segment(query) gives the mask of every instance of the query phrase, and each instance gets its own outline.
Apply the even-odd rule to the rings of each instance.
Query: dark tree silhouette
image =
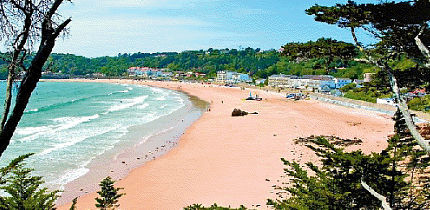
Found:
[[[0,127],[0,157],[6,149],[21,118],[27,105],[32,92],[35,88],[41,76],[42,69],[52,51],[55,44],[56,38],[65,33],[67,25],[71,22],[71,18],[61,21],[57,10],[64,0],[5,0],[0,2],[0,40],[4,40],[9,52],[6,60],[8,64],[8,74],[5,105]],[[18,71],[23,76],[16,98],[16,102],[13,108],[12,105],[12,89],[14,80],[16,80]],[[32,53],[33,47],[36,43],[40,43],[29,66],[24,66],[24,61],[28,54]]]

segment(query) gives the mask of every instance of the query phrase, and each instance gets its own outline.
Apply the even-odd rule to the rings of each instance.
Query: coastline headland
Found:
[[[364,152],[380,151],[386,147],[387,135],[393,132],[393,122],[387,115],[372,111],[327,104],[313,100],[287,100],[279,94],[259,90],[222,87],[207,84],[126,80],[89,80],[91,82],[108,82],[138,84],[171,89],[187,93],[209,103],[208,110],[179,137],[178,145],[164,155],[146,163],[142,166],[132,170],[126,177],[117,178],[116,186],[124,188],[126,195],[120,198],[121,209],[179,209],[195,203],[200,203],[206,206],[215,203],[236,208],[243,204],[248,208],[269,209],[265,204],[268,198],[277,198],[272,187],[280,182],[283,171],[283,165],[280,158],[297,161],[303,163],[317,160],[311,149],[294,144],[293,139],[313,135],[333,135],[343,138],[357,138],[363,140],[363,144],[351,149],[360,149]],[[78,198],[78,209],[94,209],[97,188]],[[257,112],[258,114],[239,117],[231,117],[231,111],[236,108],[250,112]],[[251,92],[262,97],[263,101],[250,101],[244,100]],[[66,190],[79,190],[80,186],[66,186]],[[70,208],[70,203],[58,207],[60,210]],[[82,82],[88,80],[72,80]]]

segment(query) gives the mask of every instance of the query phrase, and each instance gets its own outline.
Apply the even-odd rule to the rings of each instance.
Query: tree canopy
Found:
[[[331,39],[326,39],[322,38],[316,41],[311,41],[304,43],[289,43],[284,46],[290,46],[284,50],[297,52],[298,46],[309,46],[301,48],[304,51],[309,51],[316,52],[325,47],[314,44],[322,42],[326,44],[333,43],[334,47],[328,52],[320,52],[324,54],[313,53],[297,63],[292,56],[280,56],[280,53],[274,50],[263,51],[259,49],[247,48],[242,50],[230,49],[212,49],[204,50],[186,51],[179,53],[174,52],[119,54],[116,56],[107,56],[92,58],[88,58],[71,54],[61,54],[53,53],[50,57],[45,65],[45,69],[55,74],[60,74],[70,76],[90,76],[96,73],[101,73],[111,77],[116,77],[125,75],[127,68],[137,66],[165,69],[172,71],[189,71],[205,73],[209,77],[215,77],[217,71],[221,70],[234,71],[241,73],[247,73],[256,78],[266,78],[274,74],[314,75],[325,74],[329,74],[336,77],[342,77],[354,79],[362,78],[363,73],[376,72],[372,65],[359,63],[352,60],[353,56],[357,51],[352,44],[342,42]],[[2,72],[0,63],[0,78],[5,78],[7,69],[4,64]],[[329,52],[333,52],[340,55],[336,57],[329,57]],[[33,55],[27,55],[28,59],[32,59]],[[28,66],[29,62],[25,61],[23,65]],[[327,69],[332,70],[337,70],[327,72]]]
[[[361,28],[368,32],[375,38],[380,41],[376,46],[378,49],[386,51],[389,50],[406,53],[410,56],[418,58],[422,56],[421,52],[414,39],[418,35],[420,30],[424,29],[426,33],[421,33],[421,40],[425,43],[430,43],[430,36],[426,27],[430,18],[430,2],[425,0],[413,0],[415,1],[393,2],[385,2],[377,4],[358,4],[353,1],[349,1],[345,4],[337,4],[334,6],[325,6],[315,5],[306,10],[307,15],[314,15],[315,21],[336,25],[343,28],[349,28],[357,45],[361,46],[356,37],[355,32],[355,28]]]
[[[282,55],[289,57],[293,60],[299,59],[302,60],[306,60],[315,58],[318,59],[326,59],[328,64],[332,61],[337,58],[347,61],[352,59],[358,55],[356,48],[353,44],[335,40],[330,38],[321,38],[314,42],[310,41],[305,43],[290,43],[283,46],[283,50],[281,54]]]

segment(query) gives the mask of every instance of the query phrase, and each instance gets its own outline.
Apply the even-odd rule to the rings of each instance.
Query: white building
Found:
[[[266,80],[267,79],[258,79],[256,80],[255,81],[256,86],[257,85],[264,84]]]
[[[291,75],[277,74],[268,77],[268,85],[274,87],[294,87],[293,81],[290,79],[295,78],[297,78],[297,76]]]
[[[252,80],[248,74],[243,74],[235,72],[227,71],[218,71],[216,81],[222,83],[234,83],[247,82],[251,82]]]
[[[352,82],[352,80],[348,78],[335,78],[330,75],[304,75],[300,77],[293,75],[286,75],[281,74],[277,75],[273,75],[269,77],[269,86],[278,87],[298,88],[299,89],[317,90],[320,92],[329,92],[333,89],[336,89],[344,86]]]
[[[308,81],[307,87],[308,89],[312,88],[313,90],[317,90],[320,92],[328,92],[332,89],[336,89],[336,85],[334,77],[329,75],[305,75],[302,77],[308,78],[309,82]]]
[[[396,106],[395,100],[392,98],[377,98],[377,104],[385,104],[393,106]]]
[[[127,71],[127,72],[129,76],[142,77],[156,77],[161,76],[162,72],[160,70],[152,68],[146,67],[130,67]]]
[[[217,74],[216,82],[224,83],[227,82],[228,78],[228,76],[226,75],[228,75],[226,71],[218,71]]]

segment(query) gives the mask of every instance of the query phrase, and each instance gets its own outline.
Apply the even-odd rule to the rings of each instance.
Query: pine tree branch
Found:
[[[378,193],[374,190],[362,180],[361,181],[361,185],[371,194],[382,202],[382,206],[384,209],[385,210],[392,210],[392,209],[389,205],[387,201],[387,198],[382,195]]]
[[[426,66],[430,66],[430,51],[424,44],[421,40],[420,37],[424,32],[424,31],[426,28],[427,24],[425,23],[424,23],[421,28],[420,32],[418,34],[414,39],[417,46],[423,55],[427,58],[427,62]]]
[[[360,50],[360,51],[364,51],[364,49],[358,41],[355,31],[355,28],[353,27],[351,27],[351,33],[353,37],[353,39],[356,45]]]
[[[408,107],[406,103],[400,95],[400,90],[397,81],[392,72],[387,62],[382,62],[382,59],[375,61],[369,54],[367,59],[362,60],[364,61],[376,65],[388,73],[391,87],[395,97],[398,102],[399,108],[405,120],[407,126],[414,139],[417,140],[418,144],[430,155],[430,146],[428,142],[427,143],[418,131],[417,131],[416,127],[413,122],[412,118],[408,110]],[[387,198],[381,195],[374,190],[361,179],[361,185],[370,193],[382,202],[382,205],[385,210],[391,210],[391,208],[387,202]],[[419,34],[415,38],[416,42],[418,46],[422,52],[430,62],[430,51],[424,45],[421,41],[419,37],[425,29],[425,25],[423,25]],[[354,40],[357,46],[360,47],[354,32],[355,31],[351,30]]]
[[[21,32],[15,39],[14,45],[18,44],[16,47],[14,46],[14,51],[13,55],[12,60],[8,67],[8,76],[6,92],[6,96],[4,110],[0,124],[0,134],[3,130],[9,115],[11,105],[12,95],[12,90],[13,82],[15,79],[15,72],[17,66],[23,66],[23,62],[25,54],[20,61],[19,56],[25,50],[25,46],[30,35],[31,25],[32,24],[31,19],[32,14],[33,10],[28,11],[24,8],[20,7],[25,15],[24,25]],[[15,1],[11,1],[18,7],[19,5]]]
[[[388,62],[383,62],[381,58],[379,61],[374,61],[370,55],[368,59],[364,59],[365,62],[377,65],[379,67],[383,70],[387,72],[389,76],[390,82],[391,87],[394,94],[394,96],[397,100],[399,107],[400,111],[401,111],[404,118],[407,126],[411,133],[413,137],[418,143],[426,152],[426,153],[430,154],[430,147],[429,142],[426,141],[421,135],[416,128],[414,124],[410,113],[409,113],[407,104],[401,96],[397,81],[392,72],[391,67],[386,63]],[[425,24],[421,29],[421,31],[417,37],[419,37],[421,34],[425,29]],[[430,50],[428,54],[430,60]],[[429,50],[426,47],[427,51]]]
[[[424,150],[429,154],[430,154],[430,147],[429,143],[425,141],[425,140],[421,135],[416,128],[416,127],[413,122],[412,118],[408,110],[408,107],[406,103],[400,95],[400,91],[398,87],[397,81],[392,72],[387,69],[386,69],[389,74],[391,86],[396,99],[398,100],[399,108],[405,120],[407,126],[409,130],[413,137]]]

